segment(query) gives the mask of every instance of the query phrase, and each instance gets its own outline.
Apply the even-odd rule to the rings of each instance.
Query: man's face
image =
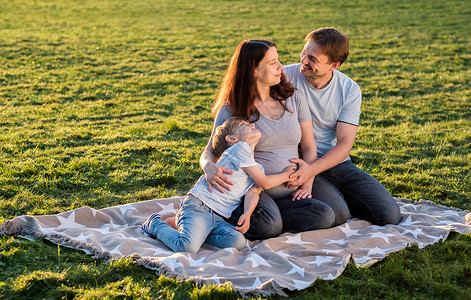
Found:
[[[330,76],[335,69],[336,63],[330,61],[329,57],[323,53],[321,49],[315,41],[309,40],[305,45],[301,54],[301,66],[300,70],[301,74],[307,78],[312,79],[320,78],[326,76]]]

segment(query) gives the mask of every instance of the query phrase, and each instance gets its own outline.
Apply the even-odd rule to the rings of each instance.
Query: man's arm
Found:
[[[257,205],[259,200],[259,195],[262,189],[255,183],[248,191],[245,196],[244,201],[244,213],[240,217],[236,226],[235,229],[243,234],[245,234],[250,227],[250,217]]]
[[[305,176],[314,176],[339,164],[348,157],[353,146],[358,126],[341,122],[337,122],[336,135],[337,133],[337,144],[333,147],[322,157],[309,164],[300,159],[293,159],[291,161],[301,166],[303,166],[310,171],[307,172],[298,177],[295,181],[289,183],[288,186],[296,186],[307,180]],[[292,176],[297,176],[296,171]]]

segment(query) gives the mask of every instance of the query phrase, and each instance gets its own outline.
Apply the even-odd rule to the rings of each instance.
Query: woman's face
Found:
[[[283,68],[283,65],[279,62],[276,47],[270,47],[267,51],[264,57],[255,70],[255,78],[258,86],[271,86],[279,84],[281,80],[281,76]]]

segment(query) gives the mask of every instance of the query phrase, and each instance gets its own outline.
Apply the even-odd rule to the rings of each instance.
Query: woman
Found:
[[[298,146],[300,146],[304,161],[310,163],[316,159],[316,145],[314,140],[310,113],[301,93],[297,92],[284,76],[282,65],[279,61],[275,43],[265,40],[246,40],[237,47],[227,70],[212,110],[215,120],[213,130],[231,116],[242,116],[254,123],[257,129],[261,131],[261,139],[255,148],[255,158],[264,168],[267,175],[281,172],[290,165],[289,159],[298,157]],[[334,222],[334,213],[329,206],[318,200],[310,198],[312,185],[314,178],[311,177],[299,187],[287,188],[284,184],[261,193],[258,206],[252,215],[250,230],[244,235],[249,239],[264,239],[278,235],[282,232],[295,232],[332,227]],[[215,188],[221,191],[229,190],[232,183],[224,174],[230,174],[231,171],[215,164],[217,159],[212,150],[211,137],[200,160],[210,191]],[[230,221],[235,224],[244,210],[240,205],[233,213]]]

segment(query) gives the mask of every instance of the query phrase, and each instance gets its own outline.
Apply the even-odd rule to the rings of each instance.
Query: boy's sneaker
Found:
[[[153,213],[143,224],[141,227],[142,230],[148,234],[152,236],[153,236],[152,232],[151,231],[151,223],[155,220],[161,220],[161,215],[157,213]]]

